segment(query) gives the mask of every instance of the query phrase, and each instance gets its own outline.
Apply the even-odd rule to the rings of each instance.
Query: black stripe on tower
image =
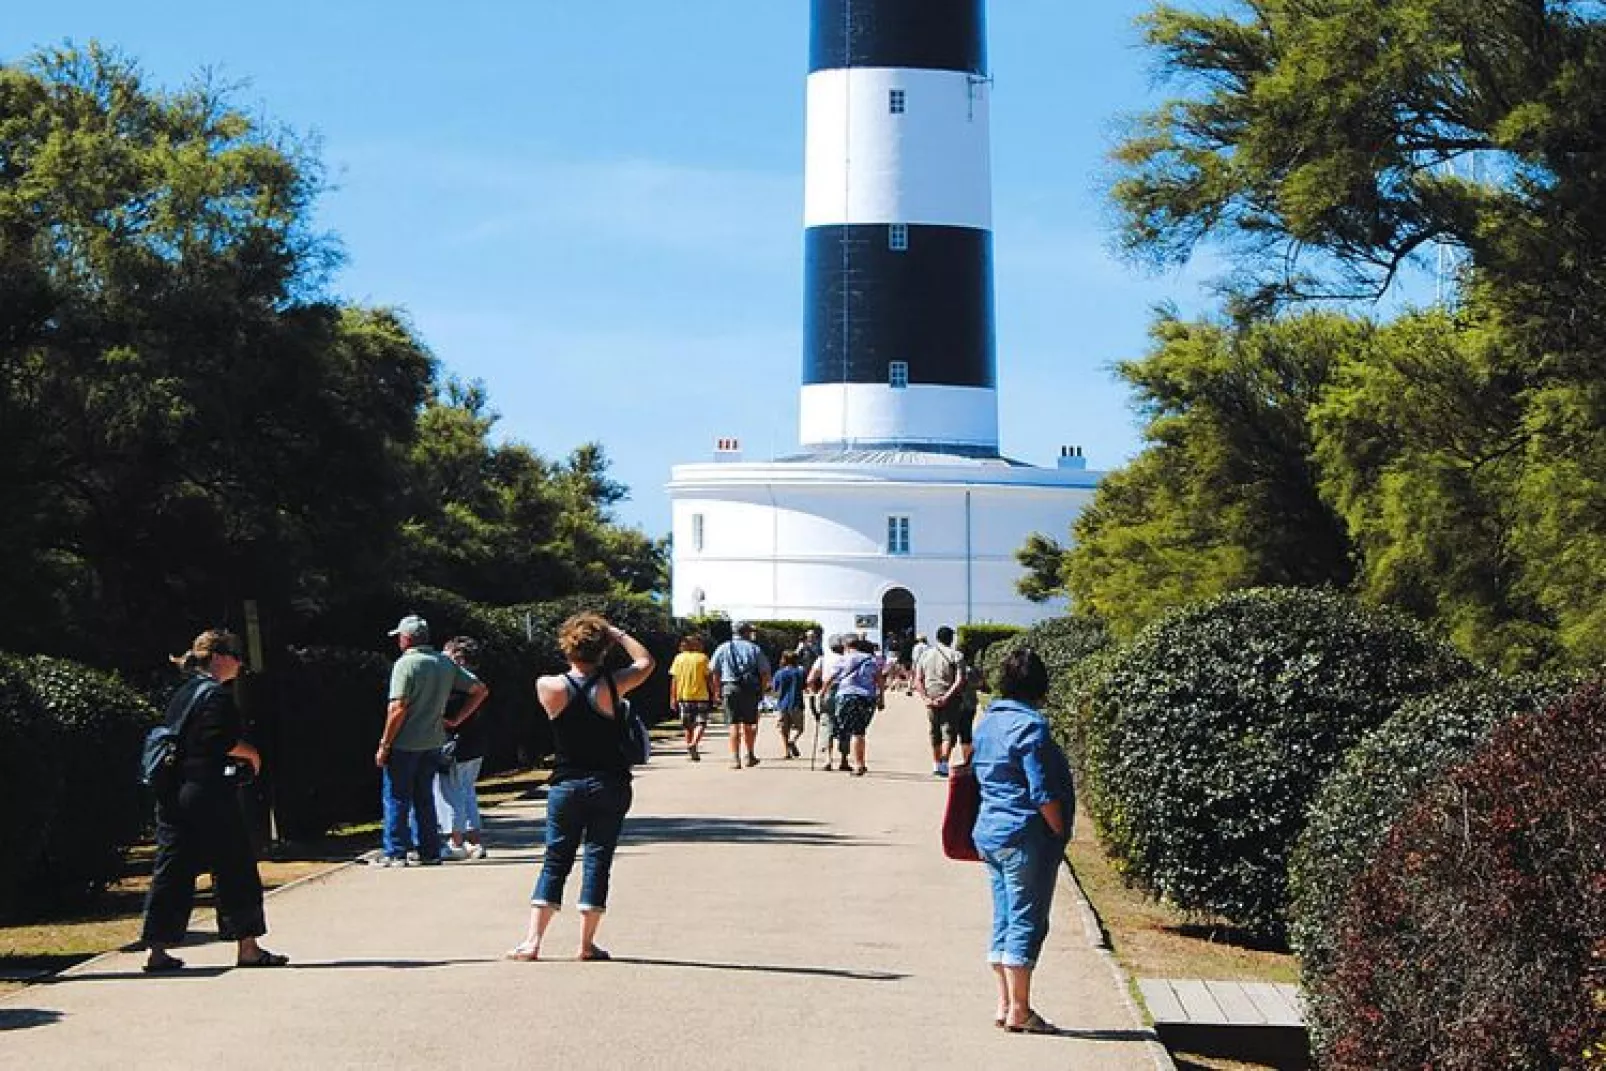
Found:
[[[803,385],[888,383],[890,361],[906,361],[911,384],[991,388],[996,387],[991,233],[969,228],[909,225],[906,251],[890,249],[888,224],[813,227],[806,230],[806,294]]]
[[[810,72],[849,67],[915,68],[986,74],[985,0],[813,0]]]

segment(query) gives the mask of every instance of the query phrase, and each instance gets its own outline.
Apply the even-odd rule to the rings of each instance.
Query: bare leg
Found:
[[[992,964],[992,969],[996,978],[999,992],[995,1019],[1001,1025],[1008,1022],[1010,1006],[1009,992],[1005,970],[1000,964]]]
[[[743,725],[743,732],[747,752],[749,756],[756,757],[757,723]]]
[[[852,752],[855,767],[861,769],[865,767],[866,739],[863,735],[852,737]]]
[[[582,958],[593,955],[597,950],[595,943],[595,936],[603,916],[604,912],[600,911],[581,911],[582,927],[580,954]]]
[[[535,959],[538,954],[544,934],[557,911],[553,906],[537,905],[532,907],[526,934],[522,942],[508,954],[517,958]]]
[[[1006,1020],[1006,1025],[1017,1026],[1022,1025],[1032,1014],[1030,1000],[1032,968],[1004,966],[1003,971],[1009,1010]]]

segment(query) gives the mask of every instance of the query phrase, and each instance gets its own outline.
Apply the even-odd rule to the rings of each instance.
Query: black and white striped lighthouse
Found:
[[[807,95],[805,348],[801,405],[801,441],[809,449],[888,448],[996,456],[998,447],[992,265],[989,91],[984,0],[812,0],[811,53]]]

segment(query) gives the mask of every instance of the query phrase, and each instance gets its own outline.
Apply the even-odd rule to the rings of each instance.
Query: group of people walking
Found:
[[[972,835],[989,877],[994,913],[988,960],[999,983],[995,1025],[1015,1033],[1055,1031],[1031,1006],[1031,977],[1048,930],[1055,881],[1075,810],[1070,767],[1038,708],[1048,689],[1047,670],[1034,652],[1020,649],[1005,659],[995,686],[999,697],[972,732],[974,679],[946,626],[911,659],[912,689],[926,704],[936,775],[970,761],[980,789],[981,805]],[[555,761],[548,787],[545,850],[525,933],[505,958],[536,962],[576,862],[582,861],[578,960],[607,961],[596,937],[608,902],[613,859],[633,798],[631,750],[625,746],[629,694],[650,678],[656,662],[641,642],[594,613],[580,613],[563,623],[557,640],[569,668],[536,680],[538,704],[551,724]],[[290,959],[257,943],[266,930],[261,882],[230,770],[237,763],[259,773],[262,757],[244,738],[240,718],[226,687],[241,671],[239,638],[220,629],[202,633],[175,663],[191,676],[168,704],[167,724],[181,732],[182,777],[174,791],[157,799],[157,853],[143,927],[148,973],[180,970],[184,963],[169,952],[185,938],[199,872],[214,874],[219,936],[236,941],[240,967],[284,967]],[[409,614],[391,632],[401,652],[393,668],[386,717],[374,758],[383,775],[384,829],[379,865],[431,864],[483,854],[474,784],[483,755],[483,736],[468,730],[490,691],[471,670],[477,645],[462,636],[435,651],[425,619]],[[732,768],[753,768],[761,698],[773,686],[784,757],[799,758],[806,697],[827,738],[827,767],[866,775],[866,735],[888,687],[887,668],[862,636],[834,636],[822,651],[816,632],[782,655],[776,674],[745,621],[708,657],[695,635],[683,640],[671,670],[671,700],[681,717],[690,760],[699,762],[709,714],[718,703],[728,717]],[[630,663],[610,672],[605,661],[617,645]]]

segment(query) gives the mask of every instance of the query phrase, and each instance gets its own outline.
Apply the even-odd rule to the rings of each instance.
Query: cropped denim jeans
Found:
[[[1013,845],[992,851],[982,849],[981,854],[990,878],[993,904],[993,922],[988,960],[993,965],[1034,968],[1049,930],[1049,918],[1064,846],[1040,818],[1033,818],[1022,837]]]
[[[579,908],[582,912],[606,911],[613,858],[625,818],[634,797],[629,778],[612,775],[592,775],[562,781],[548,789],[545,859],[531,899],[532,906],[561,907],[564,887],[583,843],[585,848]]]

